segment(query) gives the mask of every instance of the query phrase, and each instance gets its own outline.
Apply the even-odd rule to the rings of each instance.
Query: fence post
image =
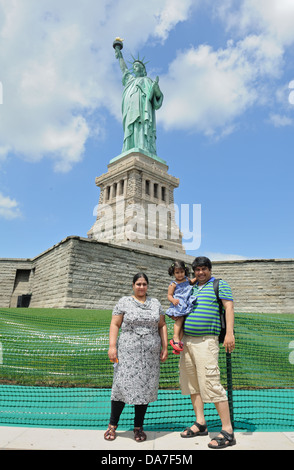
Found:
[[[227,380],[227,389],[228,399],[230,414],[231,423],[234,430],[234,420],[233,399],[233,389],[232,372],[232,368],[231,353],[226,352],[226,360]]]

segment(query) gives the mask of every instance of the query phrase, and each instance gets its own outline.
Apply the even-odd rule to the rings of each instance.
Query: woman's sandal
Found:
[[[112,441],[116,439],[116,432],[117,426],[109,424],[108,427],[108,428],[104,434],[104,439],[110,441]]]
[[[146,440],[147,438],[147,437],[144,431],[143,432],[143,427],[138,427],[140,428],[134,428],[133,433],[134,431],[134,438],[136,442],[142,442]]]
[[[171,346],[172,346],[174,350],[179,351],[183,351],[183,344],[180,340],[180,342],[175,342],[172,338],[169,342]]]
[[[222,449],[227,447],[232,446],[236,444],[236,440],[234,437],[234,433],[231,434],[224,430],[221,430],[220,433],[224,437],[218,436],[215,437],[211,440],[217,442],[217,445],[208,444],[208,447],[214,449]]]
[[[179,435],[183,438],[189,438],[199,436],[204,436],[208,435],[207,425],[202,425],[196,422],[194,422],[193,425],[197,426],[199,430],[195,432],[194,431],[193,432],[191,428],[188,427]],[[186,434],[183,433],[186,432]]]

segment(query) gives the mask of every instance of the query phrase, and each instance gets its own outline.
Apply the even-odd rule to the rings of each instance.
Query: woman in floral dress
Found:
[[[134,433],[135,440],[139,442],[146,440],[146,435],[143,430],[143,423],[148,404],[157,400],[160,368],[160,361],[164,362],[167,358],[167,329],[163,310],[158,300],[147,296],[148,278],[144,273],[138,273],[133,280],[133,295],[121,298],[115,306],[110,327],[108,356],[111,361],[118,364],[114,369],[114,373],[111,397],[111,415],[108,428],[104,435],[106,440],[114,440],[116,436],[116,430],[121,413],[126,403],[135,406]],[[118,339],[119,330],[120,334]]]

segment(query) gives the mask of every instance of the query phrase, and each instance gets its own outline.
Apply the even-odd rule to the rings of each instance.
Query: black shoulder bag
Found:
[[[219,311],[221,326],[221,330],[219,336],[219,344],[223,343],[226,333],[226,320],[225,313],[221,299],[219,297],[219,283],[220,279],[214,279],[213,284],[214,291],[219,305]]]

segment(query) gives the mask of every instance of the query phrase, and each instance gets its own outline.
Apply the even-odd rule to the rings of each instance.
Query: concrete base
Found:
[[[218,433],[211,433],[207,436],[185,439],[181,438],[178,432],[174,433],[164,432],[146,431],[147,437],[146,442],[138,443],[133,440],[133,431],[118,431],[116,441],[109,442],[104,439],[104,431],[100,430],[84,430],[14,427],[0,427],[0,450],[86,450],[115,451],[123,450],[128,451],[139,450],[145,453],[149,451],[172,451],[172,455],[185,451],[186,461],[189,457],[189,452],[193,454],[197,450],[209,450],[208,445],[209,441]],[[225,450],[294,450],[294,431],[292,432],[236,432],[235,435],[237,441],[236,445],[228,448]],[[192,454],[193,462],[196,463],[196,456]],[[120,454],[115,453],[116,457]]]

